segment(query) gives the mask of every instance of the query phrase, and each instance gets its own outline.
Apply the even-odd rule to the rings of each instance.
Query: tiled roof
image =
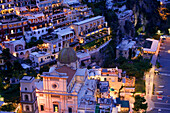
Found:
[[[67,81],[67,85],[68,85],[76,72],[76,70],[70,69],[72,68],[65,66],[63,66],[56,69],[56,71],[60,73],[67,73],[68,78]]]

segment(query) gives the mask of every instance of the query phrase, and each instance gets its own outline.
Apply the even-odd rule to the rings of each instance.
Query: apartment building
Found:
[[[44,43],[48,44],[48,48],[50,48],[49,51],[54,54],[54,53],[58,53],[64,46],[66,43],[66,42],[70,43],[74,41],[75,39],[75,37],[74,30],[70,28],[63,29],[59,28],[55,30],[51,33],[51,34],[47,36],[43,36],[42,38],[44,42]]]
[[[54,55],[47,52],[41,51],[43,52],[40,51],[38,52],[33,52],[29,54],[29,58],[32,62],[33,64],[33,66],[37,67],[45,65],[56,61],[56,59]]]
[[[28,6],[34,5],[35,7],[36,3],[36,0],[14,0],[14,3],[16,7],[21,7],[26,6],[30,5]]]
[[[36,37],[37,39],[37,40],[42,38],[42,35],[44,35],[48,34],[48,30],[51,29],[52,29],[52,21],[48,18],[50,17],[45,17],[45,15],[43,13],[39,12],[37,13],[31,13],[23,14],[22,16],[28,19],[29,25],[29,29],[26,29],[26,30],[24,34],[25,34],[25,39],[26,37],[27,41],[30,41],[31,37]]]
[[[14,15],[15,9],[14,5],[13,0],[1,0],[0,3],[0,15],[4,15],[3,16],[7,14],[12,14],[13,13]]]
[[[89,9],[88,6],[85,4],[72,4],[70,5],[69,5],[71,10],[73,10],[77,11],[77,15],[79,18],[80,19],[87,18],[94,15],[90,7]]]
[[[46,16],[50,16],[54,14],[59,12],[61,7],[60,8],[62,0],[37,0],[36,2],[39,9],[39,11],[43,12],[45,15]]]
[[[53,25],[55,29],[61,27],[67,26],[73,23],[74,22],[78,21],[77,15],[75,10],[65,9],[63,9],[63,11],[59,13],[53,14],[51,17],[51,18],[53,21]]]
[[[123,40],[116,48],[116,58],[119,58],[121,56],[126,58],[127,59],[132,58],[132,54],[135,49],[135,47],[136,41],[128,40]]]
[[[78,37],[80,41],[81,40],[86,37],[89,36],[90,36],[101,31],[105,30],[109,33],[107,34],[110,35],[110,28],[107,26],[107,22],[105,22],[105,18],[102,16],[98,16],[94,17],[91,18],[87,19],[86,19],[82,21],[78,22],[72,24],[71,27],[72,28],[75,30],[75,35],[76,33],[77,39]]]
[[[12,15],[5,16],[5,19],[1,14],[0,19],[0,38],[1,36],[0,42],[4,41],[8,41],[22,38],[24,34],[25,29],[28,27],[28,20],[26,18],[22,18],[16,15],[10,14]]]

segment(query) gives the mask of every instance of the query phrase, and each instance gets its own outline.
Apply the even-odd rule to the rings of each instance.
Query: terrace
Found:
[[[110,40],[110,36],[109,38],[107,31],[101,31],[98,33],[96,33],[92,35],[85,38],[84,40],[84,44],[81,46],[85,49],[92,50],[99,47],[106,42]]]
[[[6,15],[5,18],[2,16],[0,16],[0,22],[3,24],[15,22],[21,21],[21,17],[18,16],[14,14],[9,14],[11,15]]]

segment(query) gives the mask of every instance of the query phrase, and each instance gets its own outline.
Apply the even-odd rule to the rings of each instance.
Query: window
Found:
[[[61,43],[59,43],[58,46],[61,47]]]
[[[44,111],[44,105],[40,105],[41,112],[42,111]]]
[[[27,91],[27,88],[25,88],[25,91]]]
[[[14,34],[14,32],[15,31],[11,30],[11,34]]]
[[[104,78],[104,82],[105,81],[108,79]]]
[[[58,85],[54,84],[53,83],[52,88],[56,89],[54,88],[57,88],[57,86]]]
[[[38,31],[38,34],[40,34],[40,31]]]
[[[72,108],[70,106],[68,109],[68,113],[72,113]]]
[[[29,101],[28,96],[29,95],[25,95],[25,101]]]
[[[72,99],[72,97],[70,96],[68,96],[68,99]]]
[[[26,106],[26,111],[29,111],[29,106]]]
[[[54,112],[58,112],[58,105],[53,105],[53,110]]]

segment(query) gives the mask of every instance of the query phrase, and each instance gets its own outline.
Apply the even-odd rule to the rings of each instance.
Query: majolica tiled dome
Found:
[[[76,53],[73,48],[67,47],[68,48],[63,48],[59,53],[58,57],[58,61],[63,64],[69,64],[73,62],[76,62],[77,58]]]

